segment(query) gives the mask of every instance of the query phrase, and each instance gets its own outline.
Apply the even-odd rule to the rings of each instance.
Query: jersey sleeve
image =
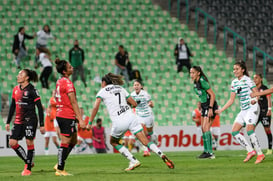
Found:
[[[246,82],[247,84],[250,88],[250,89],[254,89],[252,88],[256,87],[255,82],[254,84],[254,80],[253,82],[249,77]]]
[[[149,93],[146,92],[146,96],[147,102],[150,102],[152,99]]]
[[[73,83],[71,81],[67,81],[66,88],[65,86],[65,91],[67,94],[71,92],[75,92]]]
[[[125,95],[125,96],[127,100],[130,96],[130,95],[124,88],[122,90]]]
[[[210,86],[208,82],[201,77],[200,79],[201,87],[205,90],[211,89],[210,88]]]
[[[193,118],[197,116],[196,115],[195,111],[192,111],[192,116]]]
[[[118,52],[115,56],[115,59],[118,60]]]
[[[230,90],[232,90],[230,91],[235,93],[234,81],[232,81]]]
[[[40,96],[38,90],[35,88],[34,87],[33,94],[34,102],[38,101],[39,99],[40,101]]]
[[[104,95],[103,94],[103,89],[102,89],[97,93],[96,98],[99,98],[103,100]]]

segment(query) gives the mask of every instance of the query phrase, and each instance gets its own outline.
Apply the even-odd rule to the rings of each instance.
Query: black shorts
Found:
[[[56,119],[58,123],[58,125],[60,129],[60,134],[68,137],[73,136],[71,135],[77,132],[76,125],[76,121],[75,119],[71,119],[56,117]]]
[[[266,116],[267,112],[268,111],[261,111],[258,119],[258,121],[257,125],[260,121],[264,127],[270,127],[271,125],[271,116]]]
[[[31,140],[35,139],[37,126],[37,119],[30,119],[27,121],[26,119],[23,124],[14,124],[12,130],[11,129],[11,134],[10,139],[20,140],[24,138]]]
[[[210,102],[208,101],[204,103],[201,103],[201,109],[202,107],[201,116],[204,117],[208,117],[209,107]],[[212,107],[213,111],[213,115],[212,118],[215,118],[216,115],[215,112],[218,108],[218,105],[216,101],[215,101],[213,105],[213,109]]]

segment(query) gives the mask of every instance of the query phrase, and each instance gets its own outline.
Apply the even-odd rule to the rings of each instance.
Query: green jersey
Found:
[[[83,64],[84,58],[84,51],[80,48],[77,49],[73,48],[69,51],[69,61],[74,68],[79,66]]]
[[[196,82],[194,82],[194,89],[195,93],[199,96],[201,104],[202,103],[203,103],[207,102],[210,98],[209,94],[207,92],[208,89],[210,89],[210,85],[209,84],[204,78],[205,77],[200,77],[200,79]]]

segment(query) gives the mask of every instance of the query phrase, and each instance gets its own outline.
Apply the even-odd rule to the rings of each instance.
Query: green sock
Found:
[[[207,139],[207,145],[208,143],[207,149],[209,153],[213,153],[212,148],[212,136],[210,131],[206,131],[208,132],[205,132]]]
[[[209,151],[207,149],[207,139],[205,134],[204,132],[202,136],[203,140],[204,152],[205,152]]]

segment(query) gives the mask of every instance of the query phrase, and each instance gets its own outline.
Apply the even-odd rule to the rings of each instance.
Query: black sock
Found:
[[[74,148],[75,144],[69,144],[68,151],[65,159],[65,161],[72,150]]]
[[[268,149],[272,149],[272,133],[268,133],[270,134],[267,134],[268,140]]]
[[[31,170],[32,164],[32,163],[34,156],[35,152],[34,145],[28,145],[27,148],[28,146],[27,159],[27,169],[30,170]]]
[[[27,163],[27,156],[25,151],[23,147],[22,147],[18,144],[12,147],[12,148],[16,153],[25,163],[26,165]]]
[[[65,162],[66,159],[68,154],[69,148],[69,144],[61,144],[61,145],[58,151],[58,170],[64,170]]]

